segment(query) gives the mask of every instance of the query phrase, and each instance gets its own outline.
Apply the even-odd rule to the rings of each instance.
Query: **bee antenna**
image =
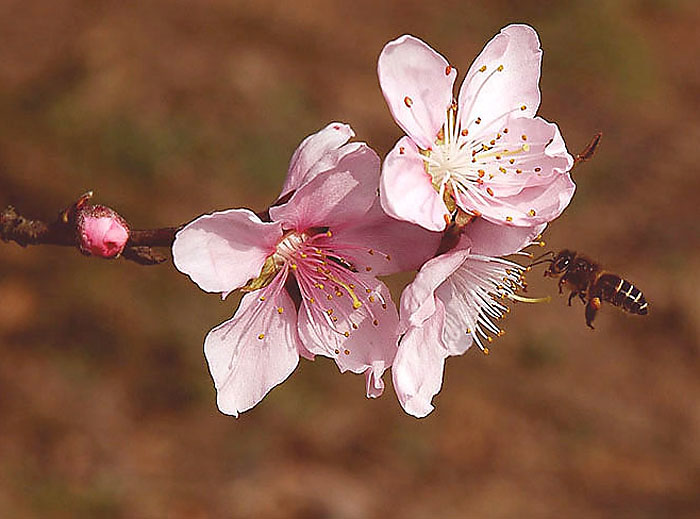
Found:
[[[535,258],[533,260],[530,264],[529,267],[544,263],[552,263],[554,259],[550,258],[546,258],[546,257],[551,255],[552,256],[554,255],[554,251],[550,250]]]

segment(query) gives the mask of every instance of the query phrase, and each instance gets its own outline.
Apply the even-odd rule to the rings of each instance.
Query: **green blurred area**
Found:
[[[544,50],[541,115],[558,123],[573,153],[583,147],[597,129],[605,132],[598,155],[573,173],[579,188],[570,208],[545,234],[549,247],[581,250],[638,284],[650,302],[650,315],[642,319],[605,307],[593,333],[585,327],[582,306],[567,307],[552,281],[531,273],[530,294],[554,294],[551,305],[518,305],[504,324],[508,334],[494,343],[488,359],[475,351],[449,361],[436,412],[420,422],[402,413],[390,387],[378,401],[365,400],[363,377],[339,374],[331,361],[303,362],[291,378],[238,420],[219,414],[201,346],[205,332],[234,313],[236,301],[205,294],[170,265],[147,268],[125,262],[88,260],[72,250],[0,244],[0,517],[307,517],[311,518],[422,517],[696,517],[700,512],[700,332],[697,143],[700,139],[700,67],[697,60],[699,11],[695,2],[650,0],[610,2],[495,1],[483,3],[449,0],[436,5],[417,1],[174,1],[0,0],[0,206],[15,204],[26,216],[49,218],[88,188],[141,228],[178,224],[215,209],[244,206],[260,210],[278,195],[291,154],[302,138],[336,119],[352,124],[359,138],[386,154],[401,133],[389,115],[376,81],[376,59],[385,42],[407,32],[426,39],[463,73],[481,48],[503,26],[520,20],[538,29]],[[392,281],[397,295],[405,276]]]

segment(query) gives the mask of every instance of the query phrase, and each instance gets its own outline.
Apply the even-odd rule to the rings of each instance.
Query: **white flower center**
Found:
[[[457,124],[458,114],[456,106],[452,106],[446,113],[445,123],[432,149],[425,151],[424,156],[427,171],[436,190],[444,197],[447,186],[451,187],[454,193],[467,194],[480,198],[495,195],[490,185],[498,184],[497,176],[511,172],[519,174],[523,171],[517,167],[516,158],[522,160],[530,149],[530,145],[526,142],[509,149],[501,140],[508,131],[508,127],[502,127],[503,121],[513,110],[505,113],[482,127],[482,120],[477,116],[468,126],[477,128],[471,132],[477,135],[471,138],[469,128],[462,128]],[[527,135],[522,135],[522,141],[527,140]]]
[[[273,259],[277,267],[281,267],[286,263],[294,260],[296,255],[304,246],[305,241],[308,239],[308,235],[305,233],[292,232],[285,236],[278,244],[275,252],[273,255]]]

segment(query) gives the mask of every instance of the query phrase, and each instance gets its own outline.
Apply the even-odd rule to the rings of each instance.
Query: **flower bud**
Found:
[[[77,208],[76,219],[78,240],[80,249],[84,254],[107,258],[113,258],[119,256],[124,249],[130,235],[129,227],[126,221],[112,209],[106,206],[81,204]]]

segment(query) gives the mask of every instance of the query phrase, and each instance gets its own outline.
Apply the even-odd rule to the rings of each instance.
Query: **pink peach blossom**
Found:
[[[453,249],[430,260],[423,265],[415,279],[404,291],[401,297],[401,330],[403,334],[392,369],[393,382],[398,399],[406,412],[417,417],[424,417],[433,410],[432,397],[440,391],[446,357],[463,354],[474,343],[487,354],[489,349],[484,345],[503,333],[496,323],[508,310],[506,305],[509,299],[522,299],[515,293],[522,285],[522,275],[525,269],[517,263],[502,256],[514,253],[533,243],[533,238],[543,231],[544,225],[532,228],[500,226],[479,218],[468,224],[457,246]]]
[[[568,204],[575,188],[568,172],[574,164],[557,126],[535,115],[540,102],[539,80],[542,53],[536,31],[527,25],[509,25],[491,40],[472,64],[462,84],[457,100],[453,102],[453,87],[457,72],[446,59],[416,37],[405,35],[387,44],[378,59],[378,74],[383,93],[394,119],[407,135],[399,140],[384,161],[381,179],[381,199],[383,208],[390,216],[415,223],[434,231],[444,230],[456,208],[498,224],[523,227],[531,227],[554,220]]]
[[[350,126],[334,123],[305,140],[293,156],[279,205],[269,208],[269,223],[247,209],[234,209],[203,216],[190,223],[177,234],[173,249],[174,264],[205,291],[221,293],[224,297],[238,288],[245,293],[233,318],[213,329],[205,338],[205,353],[216,388],[219,410],[235,416],[257,404],[273,387],[286,379],[297,366],[300,355],[313,360],[315,354],[333,358],[342,372],[365,373],[367,397],[377,397],[384,391],[383,372],[392,365],[398,341],[398,315],[386,286],[374,276],[414,268],[434,253],[440,236],[388,217],[381,210],[378,198],[379,157],[364,143],[345,144],[353,134]]]
[[[118,256],[123,252],[130,235],[129,227],[126,221],[112,209],[106,206],[81,204],[77,209],[76,218],[77,230],[79,247],[84,254],[107,258],[113,258]]]

